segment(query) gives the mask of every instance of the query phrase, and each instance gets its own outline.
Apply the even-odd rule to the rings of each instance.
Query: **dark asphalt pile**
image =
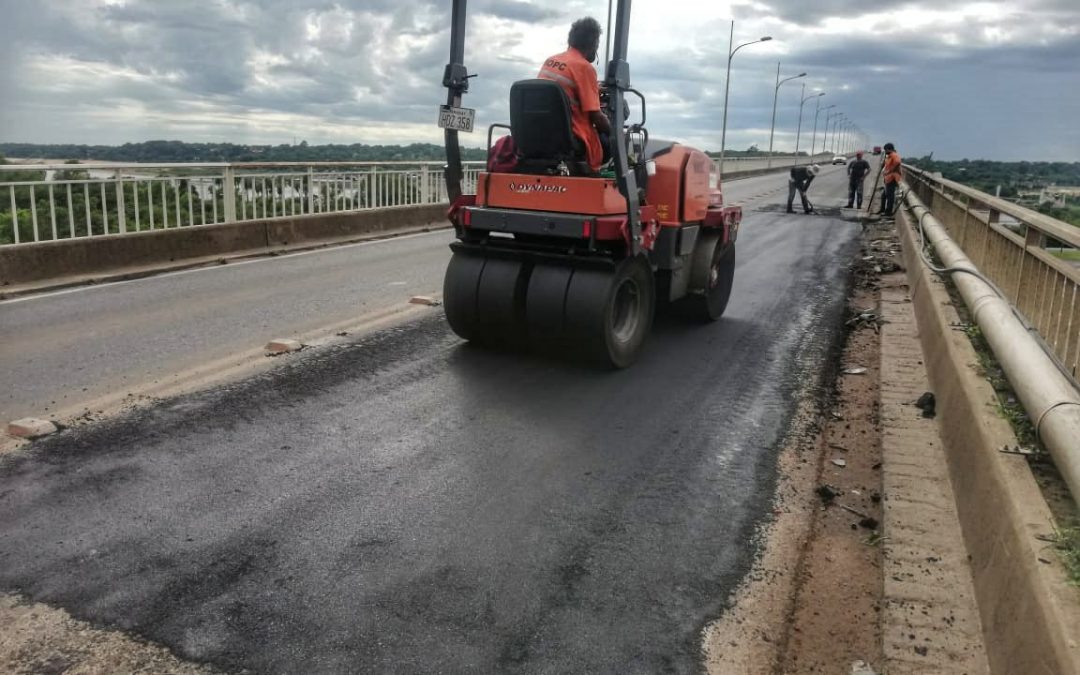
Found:
[[[827,355],[840,334],[849,263],[856,249],[857,227],[841,220],[749,212],[740,240],[735,288],[726,318],[707,327],[661,318],[639,364],[613,373],[536,357],[485,352],[461,343],[437,316],[341,345],[291,355],[270,373],[46,439],[0,463],[0,588],[67,609],[76,616],[159,640],[183,657],[256,672],[690,672],[699,667],[699,630],[716,615],[752,560],[751,535],[767,515],[779,446],[805,384],[819,381]]]

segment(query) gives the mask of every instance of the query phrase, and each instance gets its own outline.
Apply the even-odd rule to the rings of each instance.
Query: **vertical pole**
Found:
[[[421,173],[420,178],[421,182],[420,197],[421,204],[427,205],[428,204],[433,203],[430,198],[429,181],[429,170],[426,164],[421,167]],[[610,15],[610,5],[609,7],[609,17]]]
[[[726,128],[730,82],[730,76],[732,56],[734,22],[732,19],[729,36],[729,45],[726,70],[722,128],[721,152],[720,161],[720,177],[723,178],[726,140]]]
[[[796,144],[795,149],[795,156],[794,165],[798,167],[799,161],[799,145],[801,133],[801,120],[803,108],[805,101],[805,83],[803,83],[800,97],[801,99],[799,110]]]
[[[236,191],[234,171],[231,165],[224,168],[222,189],[224,205],[224,222],[229,223],[236,222]]]
[[[605,37],[605,55],[604,60],[605,68],[610,59],[611,30],[612,12],[612,0],[608,0],[607,27]]]
[[[314,213],[314,172],[313,167],[309,166],[307,169],[307,205],[308,213],[310,214]]]
[[[119,233],[123,234],[127,232],[126,223],[126,214],[125,195],[123,189],[123,183],[121,173],[117,169],[115,183],[115,190],[117,210],[118,227]]]
[[[776,112],[777,106],[778,92],[780,84],[780,63],[778,60],[777,67],[776,81],[774,91],[774,101],[772,111],[772,117],[770,133],[770,138],[767,162],[767,169],[771,168],[772,160]]]
[[[13,185],[9,187],[11,210],[13,221],[13,229],[14,243],[16,244],[20,243],[20,236],[18,222],[18,212],[15,194],[15,188]],[[68,188],[70,196],[70,183]],[[70,206],[69,208],[69,218],[70,216]]]
[[[818,122],[818,118],[820,111],[820,96],[815,98],[816,102],[816,106],[812,139],[810,150],[810,162],[813,163],[816,146],[816,134]]]

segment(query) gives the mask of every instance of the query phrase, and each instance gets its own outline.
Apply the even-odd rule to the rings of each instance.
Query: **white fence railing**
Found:
[[[447,201],[440,162],[348,163],[326,163],[164,164],[52,164],[0,166],[0,244],[16,244],[233,222],[246,220],[441,203]],[[466,162],[465,187],[472,190],[483,162]]]
[[[447,201],[441,162],[323,162],[285,163],[54,164],[0,164],[0,245],[10,245],[282,217],[443,203]],[[724,175],[809,162],[810,157],[775,156],[771,160],[760,157],[725,158]],[[473,191],[484,162],[465,162],[465,191]]]

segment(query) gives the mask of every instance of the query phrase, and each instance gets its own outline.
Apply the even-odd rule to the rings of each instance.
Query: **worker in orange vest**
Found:
[[[885,157],[883,170],[884,178],[884,194],[879,215],[891,217],[895,210],[895,199],[896,191],[902,178],[902,159],[891,142],[884,145]]]
[[[596,59],[601,33],[600,23],[589,16],[573,23],[569,32],[567,50],[545,60],[537,77],[557,82],[566,93],[571,105],[571,120],[573,134],[582,144],[584,158],[593,172],[598,170],[604,158],[604,152],[601,136],[611,134],[611,125],[601,110],[598,77],[592,62]]]

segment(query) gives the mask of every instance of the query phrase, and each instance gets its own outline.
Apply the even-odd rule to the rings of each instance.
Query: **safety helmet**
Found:
[[[811,174],[816,176],[819,172],[820,170],[820,166],[816,164],[812,164],[811,166],[810,164],[809,170]]]

